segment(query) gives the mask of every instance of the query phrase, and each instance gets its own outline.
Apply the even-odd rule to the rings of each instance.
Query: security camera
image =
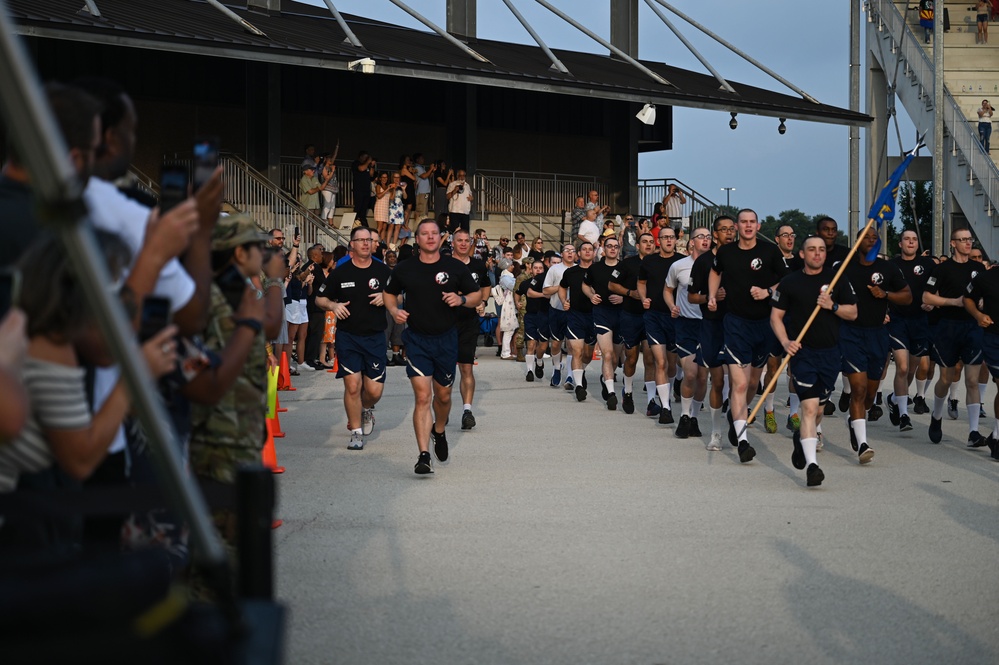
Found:
[[[733,130],[735,130],[738,126],[738,122],[736,118],[737,114],[738,113],[732,112],[731,113],[731,119],[729,123],[729,127]]]
[[[785,118],[780,118],[780,123],[778,127],[778,131],[780,135],[784,135],[785,134],[787,130],[785,122]]]
[[[358,71],[358,67],[363,74],[370,74],[374,73],[376,61],[367,57],[362,59],[351,61],[347,64],[347,68],[352,71]]]

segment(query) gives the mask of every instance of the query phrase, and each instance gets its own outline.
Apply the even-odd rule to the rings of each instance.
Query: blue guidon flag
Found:
[[[872,262],[878,257],[881,247],[880,233],[884,222],[893,220],[895,212],[895,201],[902,176],[913,159],[917,154],[920,148],[925,147],[922,136],[918,136],[915,148],[907,153],[905,158],[890,176],[869,211],[868,218],[876,220],[877,228],[879,235],[878,241],[865,257],[867,261]]]

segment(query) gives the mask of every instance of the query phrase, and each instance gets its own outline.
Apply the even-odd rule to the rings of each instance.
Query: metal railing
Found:
[[[959,105],[945,84],[945,106],[942,110],[945,130],[953,140],[953,155],[961,157],[967,163],[968,173],[966,180],[973,187],[976,181],[982,189],[987,200],[984,207],[986,214],[993,215],[999,202],[999,168],[984,149],[972,124]],[[932,98],[933,64],[925,50],[921,47],[918,39],[894,3],[889,0],[869,0],[872,20],[884,22],[884,28],[901,48],[900,54],[905,61],[906,73],[915,79],[931,102]],[[937,151],[943,146],[936,146]]]
[[[530,216],[560,217],[563,210],[572,208],[577,197],[586,197],[589,191],[596,190],[600,201],[609,202],[611,194],[609,182],[593,176],[515,171],[487,170],[478,170],[475,177],[482,176],[486,187],[484,200],[479,209],[482,214],[508,214],[508,197],[513,197],[521,209],[532,211]]]
[[[152,197],[158,199],[160,190],[158,182],[133,165],[129,167],[128,174],[125,176],[131,184]]]
[[[287,156],[281,156],[279,168],[280,187],[290,195],[297,199],[300,180],[303,174],[302,169],[303,158],[295,158]],[[339,190],[336,196],[336,204],[338,208],[345,207],[352,210],[354,202],[353,195],[353,173],[350,160],[337,160],[335,164],[337,181]],[[321,175],[317,172],[317,177]]]
[[[638,181],[639,199],[637,214],[648,217],[652,216],[656,204],[661,203],[666,194],[669,185],[675,185],[684,192],[687,201],[682,207],[683,212],[682,216],[701,223],[713,221],[713,217],[719,213],[721,207],[693,188],[674,178],[664,178],[660,179],[642,179]]]
[[[556,249],[565,239],[562,232],[562,209],[555,215],[544,214],[519,198],[504,186],[510,183],[505,180],[496,181],[492,176],[476,173],[473,179],[473,186],[477,194],[478,208],[484,219],[487,211],[509,217],[511,238],[518,231],[542,238],[549,249]]]

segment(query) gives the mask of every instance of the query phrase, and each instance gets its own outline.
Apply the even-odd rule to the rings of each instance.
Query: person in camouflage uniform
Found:
[[[526,310],[526,297],[519,296],[519,290],[522,283],[532,278],[532,267],[534,260],[532,257],[525,255],[522,260],[522,269],[515,282],[514,295],[517,308],[518,328],[516,332],[515,340],[518,362],[525,362],[525,356],[524,321]]]

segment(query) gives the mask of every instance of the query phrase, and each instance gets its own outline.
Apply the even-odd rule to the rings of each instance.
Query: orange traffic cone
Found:
[[[278,466],[276,452],[273,439],[273,425],[270,419],[265,420],[267,437],[262,453],[262,458],[263,464],[275,474],[285,473],[285,467]]]
[[[293,391],[297,390],[291,384],[290,370],[287,352],[282,352],[278,381],[278,391]]]
[[[278,397],[276,395],[276,407],[275,412],[278,413],[282,412],[286,412],[289,410],[288,409],[280,406],[280,402]]]
[[[275,412],[274,418],[269,419],[272,424],[272,436],[275,438],[285,438],[285,433],[281,429],[280,421],[277,412]]]
[[[334,373],[334,374],[338,372],[338,359],[335,353],[333,355],[333,366],[332,368],[327,370],[327,373]]]

